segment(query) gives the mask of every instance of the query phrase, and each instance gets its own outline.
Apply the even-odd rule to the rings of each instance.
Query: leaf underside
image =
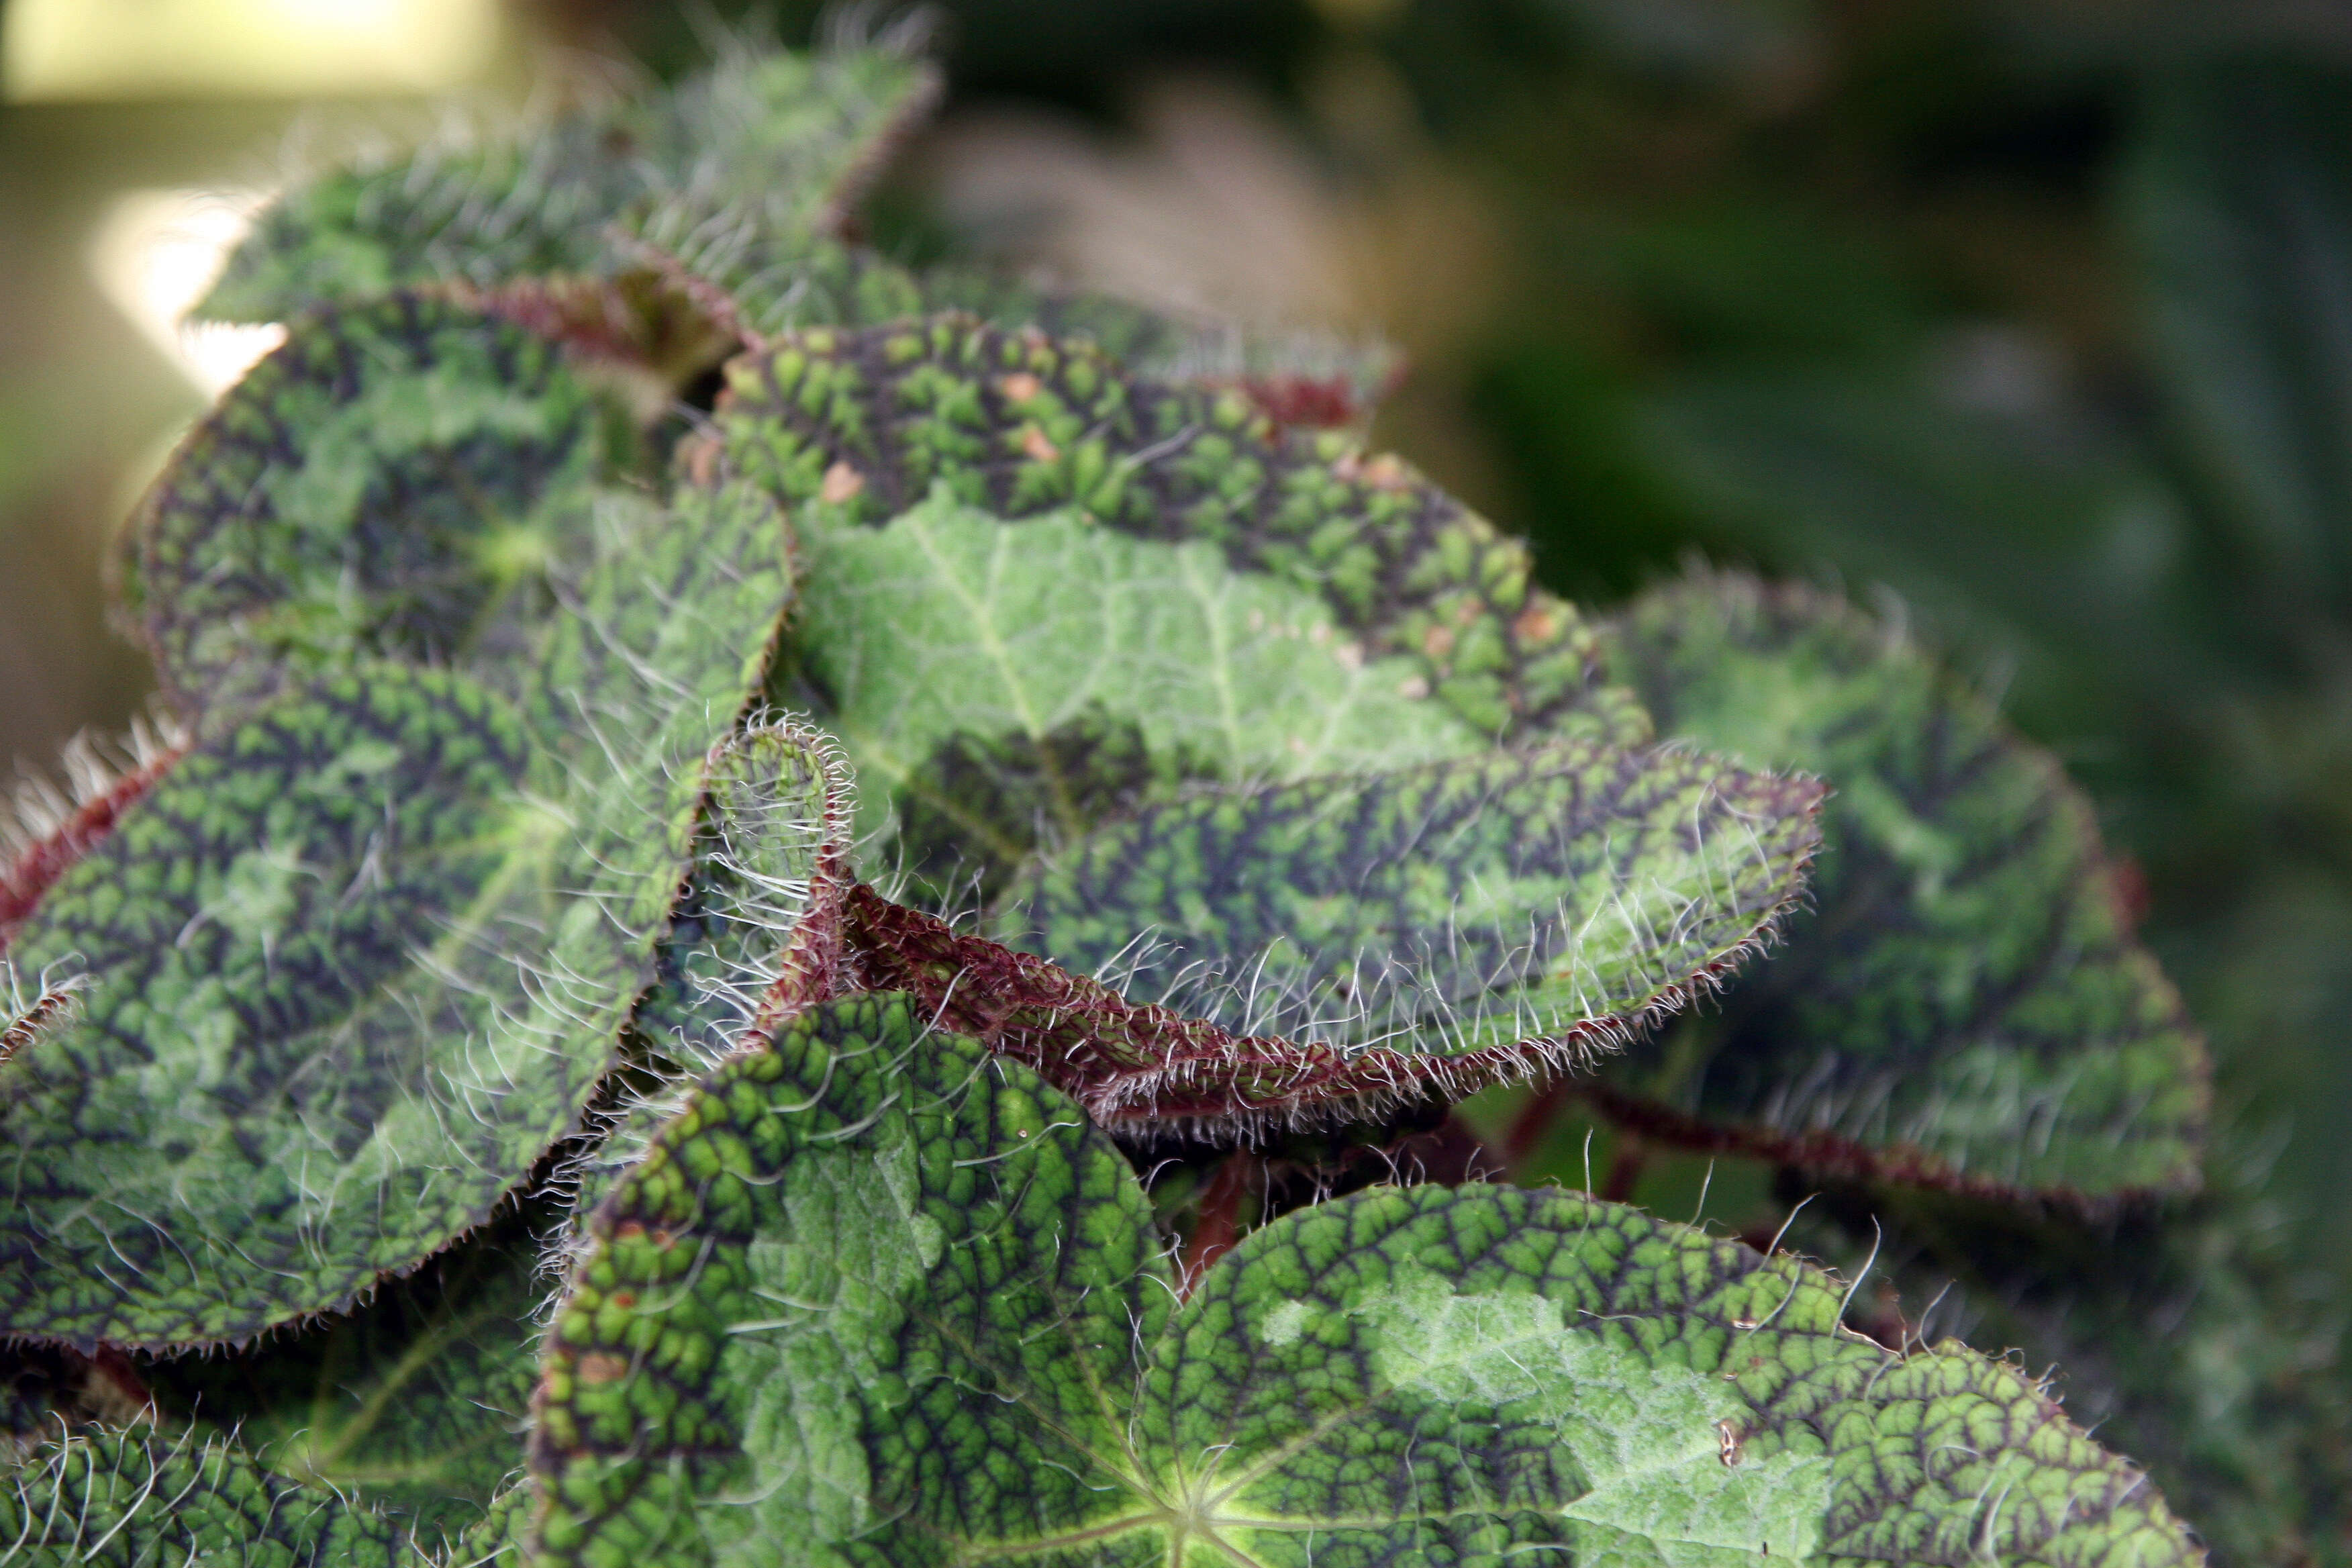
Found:
[[[2017,1372],[1949,1343],[1901,1357],[1841,1327],[1841,1288],[1820,1271],[1576,1194],[1486,1187],[1375,1189],[1276,1220],[1213,1267],[1181,1304],[1129,1164],[1068,1100],[975,1042],[925,1031],[912,999],[877,994],[823,1007],[718,1073],[604,1207],[547,1344],[532,1462],[547,1499],[538,1527],[542,1561],[627,1567],[772,1561],[779,1541],[807,1563],[1258,1565],[1517,1562],[1545,1549],[1605,1563],[1845,1560],[2196,1563],[2198,1552],[2134,1469],[2096,1447]]]
[[[1694,1020],[1612,1068],[1604,1102],[1651,1132],[1853,1173],[2011,1193],[2027,1191],[2095,1197],[2194,1184],[2210,1074],[2202,1041],[2154,960],[2130,935],[2089,804],[2050,756],[2021,740],[1984,703],[1876,622],[1814,591],[1710,574],[1651,593],[1611,625],[1613,671],[1638,688],[1664,731],[1765,764],[1818,772],[1832,786],[1809,911],[1791,918],[1785,948],[1731,990],[1720,1016]]]
[[[1102,1122],[1146,1135],[1182,1121],[1221,1126],[1339,1121],[1585,1060],[1669,1012],[1741,959],[1795,900],[1813,846],[1819,787],[1810,781],[1742,773],[1699,755],[1566,742],[1386,773],[1327,777],[1251,790],[1201,790],[1107,826],[1015,880],[993,925],[1019,952],[865,894],[856,904],[856,942],[870,984],[910,988],[961,1028],[1032,1064]]]

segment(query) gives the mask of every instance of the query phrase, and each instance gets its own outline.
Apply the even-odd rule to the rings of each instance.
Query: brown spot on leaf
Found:
[[[629,1363],[625,1358],[603,1352],[594,1352],[582,1356],[577,1363],[577,1381],[583,1384],[593,1386],[607,1384],[621,1380],[629,1372]]]
[[[828,504],[844,504],[862,493],[866,485],[865,475],[845,460],[836,460],[824,474],[819,492],[819,500]]]
[[[997,383],[998,391],[1008,401],[1016,405],[1027,402],[1038,396],[1045,388],[1039,377],[1028,372],[1016,372],[1002,376]]]
[[[1024,427],[1021,437],[1021,448],[1024,455],[1035,462],[1047,463],[1057,461],[1061,454],[1055,445],[1036,425],[1031,424]]]

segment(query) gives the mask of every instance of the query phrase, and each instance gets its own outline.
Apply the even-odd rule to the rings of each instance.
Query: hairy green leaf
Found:
[[[1457,716],[1426,699],[1417,661],[1399,656],[1368,658],[1319,595],[1272,575],[1234,571],[1216,545],[1135,538],[1066,510],[1011,524],[953,500],[941,488],[882,527],[806,531],[804,602],[794,630],[803,677],[831,698],[824,717],[842,734],[867,784],[860,826],[878,831],[898,805],[913,868],[940,879],[967,844],[982,868],[1014,865],[1038,840],[1079,832],[1133,795],[1186,776],[1299,778],[1484,752],[1487,740]]]
[[[1007,330],[1090,342],[1132,374],[1240,391],[1278,426],[1327,427],[1363,426],[1396,375],[1396,356],[1388,347],[1311,332],[1246,331],[1234,321],[1211,316],[1171,313],[1113,295],[1034,285],[981,268],[947,265],[915,272],[865,249],[775,233],[681,201],[649,209],[628,224],[634,253],[727,331],[755,348],[803,328],[880,326],[930,313],[957,310]]]
[[[843,945],[851,787],[832,740],[793,721],[757,720],[715,745],[704,766],[704,797],[695,862],[656,955],[656,981],[638,1005],[631,1025],[648,1055],[623,1081],[604,1125],[568,1169],[583,1214],[641,1157],[649,1141],[705,1072],[761,1037],[772,1021],[833,994],[844,984]]]
[[[361,302],[404,286],[448,282],[488,290],[516,279],[612,274],[635,263],[619,224],[633,211],[667,201],[720,212],[790,243],[834,230],[889,145],[937,90],[932,68],[895,47],[852,48],[809,57],[736,44],[712,69],[658,99],[576,113],[520,134],[436,143],[409,154],[329,174],[271,206],[236,252],[198,314],[216,320],[284,321],[320,305]]]
[[[1054,962],[1045,963],[869,899],[857,905],[857,941],[870,984],[910,987],[956,1026],[1029,1061],[1108,1125],[1330,1121],[1586,1059],[1671,1012],[1737,963],[1795,900],[1815,842],[1816,784],[1742,772],[1696,753],[1564,742],[1382,773],[1320,777],[1282,785],[1198,790],[1104,826],[1014,879],[993,922],[999,936]]]
[[[2097,1216],[1975,1202],[1925,1189],[1829,1196],[1790,1219],[1788,1246],[1826,1258],[1875,1263],[1873,1316],[1909,1315],[1908,1332],[1958,1335],[2032,1366],[2061,1369],[2054,1380],[2074,1418],[2139,1459],[2221,1564],[2341,1563],[2352,1543],[2352,1395],[2333,1259],[2316,1256],[2279,1196],[2274,1166],[2280,1139],[2235,1121],[2216,1127],[2200,1193],[2188,1201]]]
[[[515,658],[533,618],[546,613],[548,569],[578,553],[590,487],[616,456],[609,412],[549,342],[494,318],[436,300],[403,295],[304,320],[185,440],[130,532],[124,604],[178,705],[193,710],[240,664],[311,675],[369,653],[424,660]]]
[[[273,1474],[326,1487],[398,1520],[423,1542],[457,1535],[475,1524],[520,1468],[539,1336],[538,1316],[552,1283],[541,1268],[551,1218],[543,1205],[530,1205],[500,1217],[344,1316],[225,1354],[189,1357],[145,1368],[147,1383],[163,1412],[229,1432]]]
[[[1884,626],[1813,591],[1710,574],[1653,592],[1612,623],[1613,671],[1638,688],[1665,731],[1759,763],[1818,772],[1832,786],[1811,912],[1793,920],[1786,950],[1743,979],[1719,1016],[1695,1020],[1612,1069],[1615,1113],[1667,1138],[1745,1149],[1803,1165],[2003,1191],[2056,1192],[2091,1197],[2193,1184],[2210,1092],[2205,1047],[2152,957],[2131,937],[2090,806],[2051,757],[2015,736],[1991,710]]]
[[[151,1344],[226,1341],[348,1301],[381,1274],[406,1269],[473,1226],[577,1119],[607,1067],[688,862],[702,756],[757,690],[788,588],[780,518],[756,491],[686,484],[669,510],[614,499],[592,510],[595,565],[551,589],[561,606],[532,653],[499,670],[519,688],[504,696],[459,672],[363,663],[278,700],[202,744],[47,896],[5,956],[18,974],[86,977],[68,1018],[0,1066],[0,1120],[19,1156],[0,1169],[0,1332]]]
[[[225,1443],[135,1431],[69,1436],[43,1444],[0,1482],[0,1554],[28,1568],[170,1568],[194,1563],[234,1563],[261,1568],[389,1568],[413,1561],[404,1534],[386,1520],[325,1488],[292,1482],[261,1468],[250,1457]]]
[[[820,1009],[719,1072],[603,1210],[549,1338],[532,1465],[546,1491],[541,1561],[634,1567],[770,1561],[782,1541],[805,1563],[1321,1565],[1414,1562],[1499,1564],[1549,1550],[1595,1562],[2197,1562],[2197,1552],[2134,1468],[2097,1448],[2017,1372],[1952,1344],[1901,1356],[1843,1328],[1840,1285],[1816,1269],[1576,1194],[1480,1187],[1377,1189],[1295,1213],[1262,1228],[1207,1272],[1182,1303],[1128,1164],[1066,1099],[974,1042],[926,1032],[908,998],[872,996]]]
[[[635,1025],[668,1060],[698,1075],[739,1048],[762,1010],[791,1007],[832,990],[839,944],[852,790],[831,738],[790,721],[756,721],[719,742],[705,763],[703,820],[697,840],[695,868],[672,912],[672,923],[657,952],[657,984],[638,1006]]]
[[[1367,456],[1342,435],[1280,434],[1245,395],[1133,378],[1089,342],[1062,343],[946,316],[919,326],[800,332],[730,365],[720,425],[742,468],[787,499],[808,554],[808,584],[793,647],[810,700],[842,733],[866,784],[866,821],[923,808],[950,819],[961,808],[948,778],[959,766],[1034,775],[1031,786],[950,836],[983,868],[1003,869],[1004,840],[1084,825],[1118,796],[1077,801],[1055,775],[1090,769],[1061,752],[1138,750],[1150,776],[1294,777],[1323,768],[1414,761],[1545,734],[1641,739],[1647,721],[1627,692],[1599,680],[1591,634],[1571,609],[1532,586],[1527,552],[1391,458]],[[955,682],[955,697],[921,698],[941,681]]]
[[[484,1516],[442,1559],[446,1568],[512,1568],[520,1563],[537,1510],[538,1490],[526,1479],[520,1479],[493,1500]]]

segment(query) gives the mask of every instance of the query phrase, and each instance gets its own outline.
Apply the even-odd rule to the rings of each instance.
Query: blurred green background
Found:
[[[2230,1561],[2347,1561],[2352,1466],[2340,1363],[2351,1284],[2352,897],[2352,6],[2153,0],[963,0],[930,11],[950,95],[873,205],[869,238],[916,258],[955,251],[1145,297],[1397,342],[1410,367],[1378,435],[1535,545],[1556,588],[1606,605],[1695,552],[1827,582],[1907,617],[2071,765],[2145,888],[2145,931],[2211,1035],[2220,1066],[2215,1196],[2186,1217],[2233,1281],[2126,1298],[2116,1328],[2170,1356],[2163,1376],[2075,1363],[2069,1406],[2146,1458]],[[144,700],[142,659],[103,626],[102,565],[110,535],[237,345],[182,343],[165,320],[227,210],[163,192],[263,189],[371,137],[417,135],[449,93],[489,121],[691,67],[727,6],[580,0],[11,0],[0,16],[0,755],[38,769],[82,726],[121,727]],[[1735,1230],[1787,1212],[1789,1184],[1733,1173],[1706,1211]],[[762,14],[790,41],[889,18],[785,4]],[[1964,1323],[2036,1355],[2035,1318],[1983,1310]],[[1836,1254],[1869,1215],[1859,1199],[1807,1243]],[[1978,1296],[2032,1304],[2035,1282],[1987,1268]],[[1665,1163],[1638,1194],[1665,1208],[1694,1173]],[[2250,1446],[2279,1422],[2305,1424],[2276,1464]]]

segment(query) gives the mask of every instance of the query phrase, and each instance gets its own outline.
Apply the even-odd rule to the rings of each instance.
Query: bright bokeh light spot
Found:
[[[217,395],[285,338],[282,327],[187,323],[184,318],[216,277],[226,255],[246,231],[264,195],[193,190],[151,190],[128,193],[115,203],[94,239],[89,258],[98,281],[109,299],[207,396]]]
[[[481,74],[493,59],[500,33],[498,0],[8,0],[0,8],[0,48],[9,100],[141,97],[179,94],[320,94],[432,91],[458,85]]]

